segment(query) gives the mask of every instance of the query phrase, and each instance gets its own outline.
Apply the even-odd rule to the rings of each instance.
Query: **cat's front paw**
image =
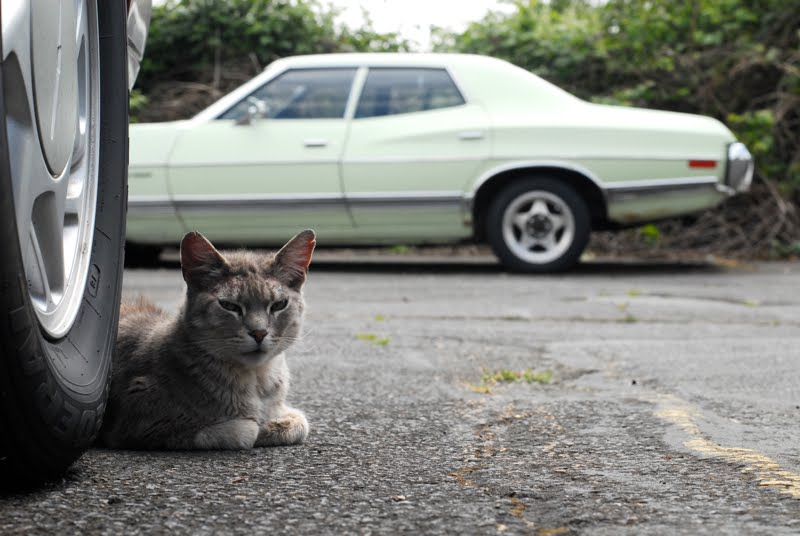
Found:
[[[265,423],[262,427],[255,446],[260,447],[271,446],[292,445],[302,443],[308,435],[309,431],[308,421],[303,413],[297,410],[289,409],[285,415],[277,419]]]
[[[251,419],[235,419],[207,427],[197,433],[194,439],[194,448],[203,449],[241,450],[253,448],[259,433],[259,427],[257,422]]]

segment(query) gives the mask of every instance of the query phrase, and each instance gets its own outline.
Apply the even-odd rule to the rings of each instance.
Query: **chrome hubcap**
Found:
[[[33,305],[42,328],[53,338],[62,337],[69,331],[79,311],[88,273],[95,218],[98,181],[99,107],[99,68],[97,4],[90,0],[75,0],[68,2],[2,0],[2,27],[4,75],[10,166],[17,223],[25,273]]]
[[[529,191],[514,199],[505,210],[503,218],[503,238],[510,250],[520,259],[533,264],[542,264],[556,260],[565,253],[575,239],[575,225],[573,213],[561,198],[547,191]]]

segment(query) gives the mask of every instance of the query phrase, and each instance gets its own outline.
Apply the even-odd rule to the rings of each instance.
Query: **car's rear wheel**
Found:
[[[0,89],[0,235],[4,250],[0,263],[0,443],[0,482],[11,486],[57,476],[91,444],[99,429],[105,404],[120,298],[127,189],[127,57],[125,0],[78,0],[70,2],[0,0],[0,23],[2,27]]]
[[[577,263],[588,242],[591,226],[589,211],[583,198],[569,185],[550,177],[530,177],[513,182],[500,191],[488,206],[486,235],[494,252],[503,264],[511,270],[532,273],[562,271],[570,268]]]

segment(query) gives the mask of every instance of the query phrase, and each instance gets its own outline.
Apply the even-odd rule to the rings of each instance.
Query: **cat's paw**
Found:
[[[194,448],[201,449],[238,450],[249,449],[253,447],[259,435],[259,427],[256,421],[249,419],[236,419],[207,427],[197,433],[194,439]]]
[[[285,415],[280,418],[266,422],[262,427],[255,446],[259,447],[268,446],[292,445],[302,443],[308,435],[309,431],[308,421],[303,413],[294,409],[289,409]]]

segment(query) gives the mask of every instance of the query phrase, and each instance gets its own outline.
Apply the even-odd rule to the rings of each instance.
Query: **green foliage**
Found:
[[[137,122],[137,118],[139,113],[149,102],[148,98],[138,89],[133,89],[130,94],[129,111],[130,122],[133,123]]]
[[[785,193],[800,191],[800,15],[800,0],[610,0],[601,3],[588,0],[515,0],[510,2],[516,9],[509,14],[493,12],[458,35],[437,31],[434,41],[437,50],[469,52],[504,58],[532,71],[583,98],[604,103],[630,105],[706,114],[722,120],[750,147],[756,157],[758,175],[778,181]]]
[[[396,34],[381,34],[374,31],[369,23],[359,30],[339,29],[334,22],[337,12],[319,0],[168,0],[163,4],[154,6],[146,49],[136,87],[149,97],[158,92],[159,83],[188,82],[207,85],[224,92],[252,77],[274,60],[284,56],[345,51],[399,51],[408,49],[408,43]]]

